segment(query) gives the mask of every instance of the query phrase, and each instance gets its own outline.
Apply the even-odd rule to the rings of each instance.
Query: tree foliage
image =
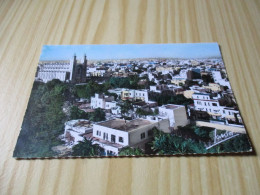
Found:
[[[90,97],[95,95],[95,93],[103,93],[107,92],[107,90],[111,88],[111,86],[109,82],[107,82],[103,84],[99,84],[91,80],[87,84],[83,85],[76,85],[76,95],[81,98],[88,98],[88,99],[92,98]]]
[[[206,151],[204,144],[201,142],[196,142],[190,139],[185,139],[182,137],[177,137],[179,136],[169,134],[161,133],[160,135],[155,137],[153,143],[153,149],[159,154],[164,154],[168,155],[175,154],[185,154],[190,153],[188,154],[199,153],[205,153]]]
[[[79,142],[77,145],[73,146],[72,151],[72,156],[80,156],[84,157],[91,156],[99,156],[104,155],[104,149],[102,148],[97,144],[93,144],[93,140],[87,140],[85,137],[84,140]]]
[[[70,120],[81,119],[89,119],[89,114],[82,110],[81,110],[76,106],[72,106],[70,110]]]
[[[188,105],[193,103],[193,100],[187,98],[181,94],[175,95],[173,92],[169,91],[165,91],[160,94],[155,92],[149,92],[149,99],[157,102],[159,106],[166,104],[171,104],[184,105]]]
[[[96,108],[94,112],[89,114],[89,120],[92,121],[96,122],[105,120],[105,112],[100,108]]]
[[[77,107],[76,106],[72,106],[70,112],[70,120],[79,119],[85,119],[95,122],[97,122],[105,120],[105,112],[100,108],[95,109],[94,112],[86,113],[85,111],[81,110]]]
[[[208,150],[208,152],[215,153],[235,152],[239,152],[248,151],[251,149],[251,146],[248,138],[246,134],[240,134],[240,135],[224,142]]]
[[[144,152],[139,148],[137,148],[125,147],[121,149],[119,153],[119,156],[133,156],[131,155],[139,156],[144,155]]]
[[[57,137],[63,132],[64,128],[64,122],[66,121],[66,117],[62,110],[63,103],[66,99],[66,93],[69,89],[68,85],[58,80],[52,80],[46,84],[35,82],[32,90],[27,109],[25,114],[24,119],[21,130],[14,153],[14,157],[28,157],[32,158],[37,157],[44,157],[53,156],[56,154],[50,149],[54,146],[56,146],[62,143]]]

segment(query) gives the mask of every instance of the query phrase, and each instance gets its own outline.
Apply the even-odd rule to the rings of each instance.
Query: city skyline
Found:
[[[132,44],[110,45],[44,45],[42,49],[42,53],[39,60],[68,60],[72,58],[76,54],[80,58],[86,54],[90,60],[103,60],[110,59],[108,60],[125,59],[152,58],[183,58],[187,59],[206,58],[221,58],[221,54],[218,43],[189,43],[181,44],[175,43],[177,44]]]

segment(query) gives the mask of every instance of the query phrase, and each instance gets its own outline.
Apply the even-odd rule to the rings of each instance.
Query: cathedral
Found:
[[[75,54],[73,60],[54,60],[50,61],[48,60],[39,62],[35,79],[36,81],[40,81],[45,83],[54,79],[58,79],[65,82],[70,82],[76,84],[81,83],[85,83],[87,79],[86,74],[87,76],[87,58],[85,54],[84,57],[83,61],[76,60],[78,59],[77,58]]]
[[[87,66],[87,59],[85,54],[84,57],[83,63],[78,63],[76,57],[76,55],[74,55],[73,64],[72,75],[71,82],[74,83],[84,83],[86,82]]]

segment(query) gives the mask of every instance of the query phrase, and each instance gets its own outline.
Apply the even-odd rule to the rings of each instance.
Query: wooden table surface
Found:
[[[20,129],[34,79],[37,64],[43,44],[106,44],[161,43],[212,42],[216,42],[220,44],[229,77],[251,139],[255,147],[256,152],[260,153],[260,86],[260,0],[178,0],[174,1],[152,0],[88,0],[84,1],[60,0],[42,0],[24,1],[0,0],[0,150],[0,194],[169,194],[260,194],[260,159],[258,155],[248,156],[188,157],[97,159],[32,160],[16,160],[11,157]]]

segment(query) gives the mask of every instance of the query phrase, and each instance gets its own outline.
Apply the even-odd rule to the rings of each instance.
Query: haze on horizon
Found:
[[[177,58],[181,59],[212,58],[221,58],[221,54],[218,43],[178,43],[176,44],[130,44],[108,45],[44,45],[41,52],[40,60],[68,60],[73,58],[74,54],[76,54],[77,58],[80,59],[86,54],[89,60],[110,60],[129,59],[152,58]]]

